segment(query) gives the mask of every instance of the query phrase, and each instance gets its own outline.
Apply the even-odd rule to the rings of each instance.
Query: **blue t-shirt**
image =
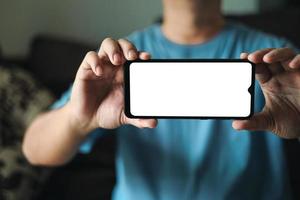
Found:
[[[172,200],[176,199],[185,200],[203,199],[207,200],[230,199],[291,199],[291,194],[286,163],[283,146],[283,141],[278,137],[270,133],[264,132],[235,131],[231,125],[231,120],[199,120],[161,119],[156,129],[139,129],[132,126],[124,126],[117,129],[117,147],[116,161],[117,181],[113,194],[113,199],[130,200],[134,199],[151,200],[157,199],[166,200]],[[204,43],[196,45],[181,45],[171,42],[163,35],[159,24],[155,24],[143,30],[135,32],[127,38],[136,45],[138,50],[150,52],[153,58],[239,58],[240,52],[251,52],[264,48],[289,46],[287,41],[249,28],[240,24],[229,22],[218,35]],[[80,149],[81,152],[88,153],[95,139],[106,132],[102,129],[96,129],[82,145]],[[255,112],[260,111],[264,105],[264,99],[258,83],[256,84],[255,93]],[[68,101],[71,91],[67,91],[60,101],[53,106],[60,107]]]

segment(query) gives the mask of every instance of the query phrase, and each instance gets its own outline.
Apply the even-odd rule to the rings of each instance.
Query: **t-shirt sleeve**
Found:
[[[71,92],[72,87],[71,87],[66,91],[65,91],[59,99],[52,104],[50,108],[53,110],[56,109],[58,109],[62,107],[68,102],[70,98]]]
[[[87,138],[82,142],[78,150],[79,152],[85,154],[90,153],[91,150],[97,139],[101,137],[101,136],[105,134],[105,132],[104,130],[99,128],[91,132]],[[72,85],[66,92],[64,92],[60,99],[59,99],[49,108],[54,109],[58,109],[64,106],[70,99],[72,89]]]

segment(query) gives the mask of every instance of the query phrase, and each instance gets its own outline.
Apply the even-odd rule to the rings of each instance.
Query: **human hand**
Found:
[[[92,51],[87,54],[78,70],[72,90],[71,99],[67,106],[69,106],[71,124],[85,134],[98,127],[109,129],[113,129],[125,124],[130,124],[140,128],[148,127],[153,129],[158,122],[154,119],[131,119],[126,117],[124,113],[123,79],[123,65],[126,60],[144,59],[145,60],[150,59],[150,54],[146,52],[138,52],[133,44],[123,38],[117,41],[111,38],[106,38],[102,43],[98,53]]]
[[[256,51],[250,54],[246,53],[241,53],[241,59],[246,59],[256,64],[256,78],[259,82],[264,95],[266,104],[261,112],[256,114],[248,120],[234,120],[232,126],[237,130],[249,130],[253,131],[260,130],[265,130],[270,131],[283,138],[300,138],[300,55],[296,55],[292,49],[288,48],[273,48],[271,49],[264,49]]]

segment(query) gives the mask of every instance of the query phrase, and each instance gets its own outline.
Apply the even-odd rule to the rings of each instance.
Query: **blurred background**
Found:
[[[28,164],[21,152],[20,144],[26,127],[37,114],[47,109],[72,83],[76,70],[87,51],[96,49],[104,38],[108,36],[116,38],[124,37],[133,31],[144,27],[159,20],[162,12],[161,0],[53,0],[49,1],[29,0],[24,1],[16,0],[0,0],[0,200],[22,200],[49,199],[63,200],[67,199],[80,200],[109,199],[115,182],[114,167],[114,157],[115,147],[114,134],[109,134],[97,143],[89,155],[78,154],[68,165],[56,168],[33,167]],[[300,0],[223,0],[223,13],[229,20],[236,20],[266,32],[287,38],[300,48]],[[291,181],[294,188],[299,188],[299,142],[288,140],[286,144]]]
[[[29,0],[24,1],[16,0],[1,0],[0,9],[0,23],[1,27],[0,38],[0,44],[5,55],[25,55],[28,51],[30,40],[37,34],[49,34],[57,36],[69,37],[93,44],[99,44],[102,38],[109,36],[118,38],[126,35],[135,30],[150,24],[162,14],[161,0],[88,0],[84,1],[78,0],[53,0],[49,1]],[[297,0],[223,0],[223,9],[225,14],[257,14],[262,12],[281,8],[293,3],[297,4]]]

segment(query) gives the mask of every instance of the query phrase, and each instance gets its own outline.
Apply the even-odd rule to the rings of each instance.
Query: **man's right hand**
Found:
[[[99,52],[88,52],[77,72],[76,78],[72,89],[71,98],[67,105],[70,115],[70,122],[73,128],[82,134],[86,134],[92,130],[99,127],[107,129],[111,129],[116,128],[124,124],[130,124],[140,128],[148,127],[153,129],[158,122],[154,119],[131,119],[126,117],[124,113],[123,79],[123,65],[126,60],[145,59],[143,60],[150,59],[150,54],[145,52],[138,52],[133,44],[123,38],[117,41],[107,37],[102,43]]]

